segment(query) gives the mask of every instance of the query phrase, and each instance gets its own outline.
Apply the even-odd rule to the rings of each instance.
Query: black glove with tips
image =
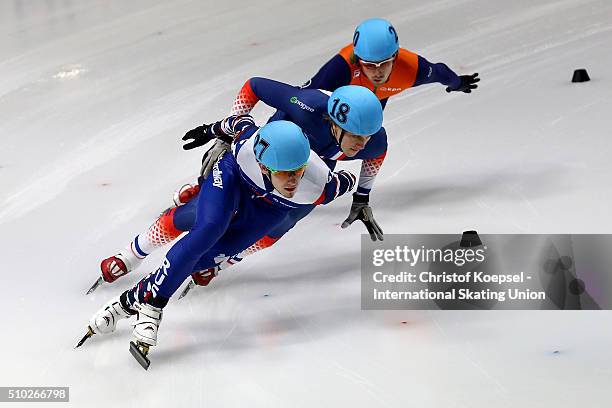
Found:
[[[214,124],[204,124],[188,131],[181,139],[186,142],[183,146],[183,150],[190,150],[204,145],[216,137],[216,135],[213,129]]]
[[[447,87],[445,92],[459,92],[470,93],[478,87],[477,82],[479,82],[481,78],[478,78],[478,73],[475,73],[471,75],[463,75],[459,76],[461,81],[460,85],[456,88]]]
[[[366,227],[372,241],[383,241],[384,239],[383,231],[379,225],[374,219],[371,207],[369,205],[369,195],[353,193],[353,201],[349,215],[343,223],[342,222],[341,228],[346,228],[356,220],[362,221]]]

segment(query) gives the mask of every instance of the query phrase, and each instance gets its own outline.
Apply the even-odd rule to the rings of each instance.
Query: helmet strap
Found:
[[[341,131],[339,138],[338,136],[337,143],[340,148],[341,146],[341,144],[345,134],[345,130],[336,124],[332,122],[331,127],[332,133],[334,136],[335,139],[335,132],[332,130],[339,127]]]
[[[265,173],[263,172],[262,172],[264,184],[266,188],[266,190],[270,189],[274,189],[272,181],[271,172],[268,168],[260,163],[259,162],[260,168],[265,169]]]
[[[268,173],[264,175],[264,184],[266,187],[266,191],[272,191],[275,189],[274,185],[272,181],[272,174],[270,170],[268,168],[267,172]]]
[[[345,130],[341,128],[341,132],[338,140],[338,144],[340,147],[341,148],[342,141],[345,134]]]

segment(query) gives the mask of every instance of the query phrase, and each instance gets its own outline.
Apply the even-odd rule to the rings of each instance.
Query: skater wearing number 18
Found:
[[[353,196],[354,200],[349,215],[341,225],[344,229],[357,220],[363,221],[373,241],[383,239],[382,229],[375,220],[369,202],[369,197],[375,178],[383,163],[387,150],[387,136],[384,129],[368,134],[337,128],[349,113],[347,106],[330,98],[329,116],[332,125],[321,123],[320,100],[324,99],[319,90],[333,92],[347,85],[354,85],[366,88],[373,92],[383,109],[390,97],[413,87],[433,83],[446,84],[446,91],[469,93],[476,89],[480,80],[477,74],[459,76],[443,63],[431,63],[423,57],[400,47],[397,32],[387,20],[375,18],[363,21],[355,30],[352,43],[346,46],[320,69],[316,75],[299,90],[288,85],[260,78],[252,78],[246,82],[233,102],[231,114],[240,115],[249,113],[260,100],[278,110],[269,120],[289,119],[293,121],[305,130],[315,151],[333,168],[338,160],[348,160],[363,159],[358,190]],[[190,149],[203,145],[215,135],[205,126],[200,126],[188,132],[183,139],[189,141],[183,148]],[[207,154],[208,159],[204,164],[204,175],[208,172],[217,155],[230,148],[227,140],[218,139]],[[289,223],[273,232],[275,242],[301,218],[296,213],[295,222]]]

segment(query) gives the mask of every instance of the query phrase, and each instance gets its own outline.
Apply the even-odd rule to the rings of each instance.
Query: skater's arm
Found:
[[[416,79],[413,86],[417,86],[425,84],[436,83],[440,83],[449,87],[454,88],[458,87],[462,83],[458,75],[444,63],[432,63],[420,56],[418,58],[418,69]]]
[[[357,194],[368,195],[373,187],[375,179],[383,163],[387,153],[387,137],[385,128],[381,128],[378,132],[371,137],[364,149],[357,154],[353,159],[363,159],[358,183]]]
[[[326,184],[322,194],[318,201],[314,204],[327,204],[350,191],[354,188],[356,181],[356,176],[346,170],[341,170],[336,172],[330,172],[329,180]]]
[[[255,105],[260,100],[269,106],[289,114],[293,117],[297,117],[301,115],[302,110],[293,98],[300,99],[300,93],[305,91],[297,87],[273,80],[258,77],[254,77],[247,80],[235,100],[231,112],[232,115],[246,114],[250,112]]]

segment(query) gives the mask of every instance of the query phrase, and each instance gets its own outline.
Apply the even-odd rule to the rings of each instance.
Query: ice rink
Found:
[[[434,62],[444,62],[459,74],[480,73],[480,88],[472,94],[448,94],[440,84],[417,87],[390,99],[384,114],[390,149],[370,198],[373,210],[385,233],[458,233],[469,228],[484,233],[611,233],[612,165],[612,2],[606,0],[518,1],[465,0],[310,1],[2,0],[0,10],[0,386],[70,386],[70,406],[173,407],[603,407],[612,405],[609,388],[612,381],[612,313],[604,311],[360,311],[360,223],[340,230],[351,203],[349,196],[315,211],[271,249],[260,252],[178,302],[174,297],[166,309],[157,347],[151,351],[151,368],[145,372],[127,352],[132,328],[125,321],[111,337],[96,336],[78,350],[73,349],[97,308],[158,266],[163,250],[150,257],[135,273],[86,297],[85,292],[99,274],[99,261],[117,252],[171,203],[173,190],[196,177],[203,150],[182,151],[180,139],[189,128],[227,116],[235,94],[249,76],[262,76],[300,85],[352,38],[353,29],[363,18],[387,17],[398,30],[400,45]],[[579,84],[570,83],[574,68],[587,68],[592,81]],[[253,116],[263,123],[273,110],[258,105]],[[359,171],[358,162],[338,166]]]

